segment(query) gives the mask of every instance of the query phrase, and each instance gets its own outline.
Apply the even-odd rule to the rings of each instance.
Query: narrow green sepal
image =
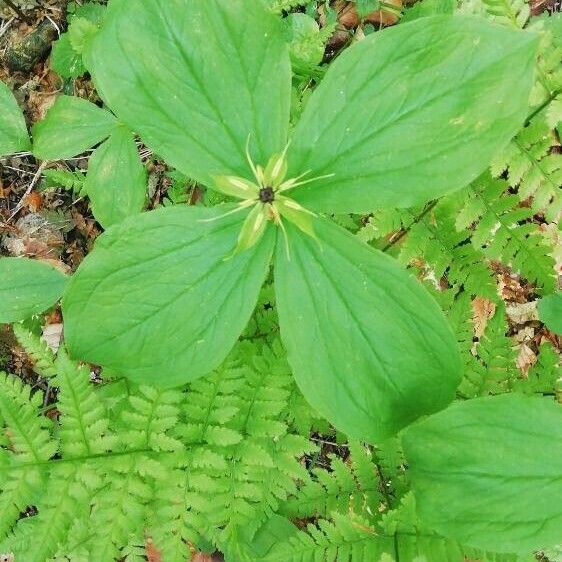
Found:
[[[318,240],[314,230],[314,219],[316,215],[307,210],[299,204],[292,200],[282,196],[277,196],[276,199],[275,204],[281,216],[299,228],[303,232],[316,240]]]
[[[261,204],[256,204],[249,213],[244,222],[238,238],[236,247],[230,257],[250,248],[256,244],[260,240],[264,233],[267,225],[267,210],[265,206]]]
[[[259,187],[251,181],[235,176],[214,176],[213,178],[215,186],[215,189],[226,195],[241,199],[247,199],[255,197],[257,198],[259,191]]]

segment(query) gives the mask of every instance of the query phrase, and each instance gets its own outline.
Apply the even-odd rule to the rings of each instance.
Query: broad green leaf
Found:
[[[116,126],[117,122],[114,116],[107,111],[84,99],[76,97],[63,95],[59,97],[48,111],[46,117],[33,126],[33,154],[40,159],[49,160],[71,158],[83,152],[107,138]]]
[[[97,241],[94,249],[83,262],[72,279],[63,299],[66,344],[73,357],[101,365],[139,382],[169,387],[182,384],[206,374],[219,365],[234,344],[253,312],[261,285],[268,270],[274,239],[274,229],[270,228],[252,251],[243,252],[229,259],[225,259],[233,250],[244,219],[243,212],[213,221],[206,220],[220,216],[225,208],[172,207],[134,216],[111,228]]]
[[[86,185],[86,191],[90,199],[93,213],[96,219],[105,228],[141,211],[145,202],[147,187],[147,180],[146,171],[141,161],[131,132],[124,125],[116,128],[113,134],[94,152],[89,161]]]
[[[387,206],[408,207],[463,187],[487,167],[493,155],[507,143],[520,127],[528,110],[527,98],[532,87],[536,37],[528,32],[515,31],[474,17],[435,16],[421,19],[373,34],[344,52],[331,66],[323,81],[313,94],[295,130],[288,157],[290,168],[289,177],[308,170],[314,175],[335,174],[332,178],[297,188],[290,195],[312,210],[324,212],[367,212]]]
[[[422,286],[393,259],[364,245],[343,229],[322,218],[313,222],[318,241],[300,233],[292,224],[287,224],[290,246],[290,261],[282,244],[278,244],[275,266],[276,293],[281,334],[296,381],[307,400],[338,429],[355,438],[375,443],[393,434],[422,415],[438,411],[452,400],[461,374],[461,364],[456,342],[438,306]]]
[[[35,314],[43,312],[52,306],[61,296],[67,280],[66,276],[51,266],[43,262],[26,258],[0,258],[0,323],[10,323],[24,320]]]
[[[83,75],[86,71],[80,54],[76,52],[72,46],[68,33],[63,33],[57,41],[53,43],[50,62],[52,69],[63,78],[76,78]]]
[[[245,156],[245,147],[249,134],[252,155],[256,162],[265,165],[271,155],[281,151],[286,143],[289,115],[291,76],[288,49],[284,41],[281,21],[254,0],[131,0],[110,5],[104,26],[85,53],[86,66],[91,70],[98,90],[111,108],[161,156],[189,177],[211,185],[211,175],[252,176]]]
[[[0,156],[10,154],[16,152],[29,150],[30,143],[25,121],[23,114],[19,106],[10,89],[0,80]]]
[[[453,14],[457,6],[456,0],[422,0],[417,2],[406,10],[401,20],[401,23],[409,22],[422,17],[427,17],[442,14]]]
[[[562,524],[562,406],[549,399],[512,394],[480,398],[457,404],[407,429],[402,438],[419,515],[423,522],[445,536],[475,547],[498,552],[529,552],[560,543]]]
[[[540,320],[552,331],[558,334],[562,334],[562,293],[556,293],[551,295],[546,296],[539,301],[538,305],[538,309]]]

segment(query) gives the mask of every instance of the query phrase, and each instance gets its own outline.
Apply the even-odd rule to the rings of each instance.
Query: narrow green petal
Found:
[[[276,199],[275,204],[282,217],[288,220],[300,229],[304,233],[316,239],[316,235],[314,231],[314,221],[315,215],[294,201],[282,196],[277,196]]]
[[[247,179],[234,176],[217,176],[213,177],[215,189],[226,195],[241,199],[249,199],[258,197],[259,187]]]
[[[250,212],[245,220],[239,235],[237,245],[234,251],[234,255],[252,247],[260,240],[264,233],[267,225],[267,210],[264,204],[257,203]]]

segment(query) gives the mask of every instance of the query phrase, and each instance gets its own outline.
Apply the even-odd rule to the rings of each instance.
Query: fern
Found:
[[[327,517],[334,511],[345,512],[349,511],[370,518],[378,514],[378,507],[384,505],[384,498],[381,492],[381,481],[371,452],[360,444],[352,441],[349,445],[351,454],[351,462],[347,463],[335,456],[331,456],[331,472],[317,468],[312,470],[311,477],[306,478],[297,495],[287,500],[282,506],[280,513],[290,518]]]
[[[517,195],[522,203],[531,197],[531,209],[537,213],[543,212],[547,221],[557,221],[562,211],[562,196],[560,192],[560,186],[562,182],[562,155],[556,152],[552,152],[551,148],[556,142],[554,136],[545,123],[540,119],[536,119],[527,127],[523,128],[513,141],[501,153],[497,155],[492,164],[492,175],[499,176],[507,170],[507,178],[510,185],[517,188]]]
[[[479,250],[470,244],[471,233],[464,229],[456,230],[450,205],[451,199],[444,198],[435,208],[434,212],[417,221],[412,217],[413,224],[400,252],[399,259],[407,264],[412,263],[415,259],[420,258],[426,263],[437,282],[445,276],[449,285],[459,288],[463,286],[465,291],[473,295],[485,296],[491,299],[497,299],[494,276]]]
[[[474,247],[482,251],[487,258],[507,264],[547,292],[553,291],[555,286],[554,273],[554,260],[551,255],[552,249],[546,245],[542,235],[535,224],[530,221],[534,211],[520,205],[518,196],[508,193],[508,186],[504,180],[493,179],[487,172],[471,185],[464,195],[464,202],[456,221],[459,231],[470,226],[473,230],[471,241]]]
[[[506,336],[507,326],[503,306],[499,306],[494,315],[488,322],[484,334],[475,347],[476,356],[467,366],[463,380],[459,389],[459,393],[466,398],[506,392],[510,390],[512,380],[518,378],[518,373],[515,362],[515,354],[511,340]]]
[[[487,12],[495,21],[519,28],[523,28],[525,25],[530,15],[530,8],[528,3],[524,0],[482,0],[483,3]]]
[[[61,187],[66,190],[74,193],[80,197],[86,196],[86,175],[79,170],[74,171],[70,171],[62,169],[50,169],[43,172],[45,178],[44,189],[49,190]]]
[[[44,377],[48,378],[56,376],[57,373],[55,365],[55,355],[43,340],[25,328],[22,324],[16,323],[12,327],[14,333],[19,343],[26,351],[34,363],[34,371]]]
[[[513,382],[513,390],[526,393],[552,394],[557,392],[560,382],[560,360],[559,355],[550,342],[544,342],[540,347],[537,362],[530,369],[527,377],[518,379]]]
[[[288,12],[297,8],[306,6],[311,3],[311,0],[267,0],[270,7],[271,11],[277,14],[280,14],[284,12]]]
[[[405,504],[387,515],[384,526],[378,528],[371,525],[366,520],[346,514],[333,513],[330,520],[322,519],[315,524],[308,525],[305,531],[297,532],[285,542],[278,544],[263,558],[264,562],[309,562],[326,561],[351,562],[361,561],[378,562],[464,562],[468,559],[484,562],[531,562],[533,557],[518,557],[514,555],[493,555],[470,548],[438,536],[420,527],[413,511],[413,497],[409,495]]]
[[[211,377],[194,382],[185,398],[185,421],[177,431],[189,448],[188,458],[187,497],[188,521],[193,533],[189,538],[195,543],[200,539],[199,530],[208,528],[211,532],[204,539],[228,547],[229,542],[236,541],[241,529],[255,531],[264,519],[278,509],[279,502],[296,491],[295,480],[306,478],[306,472],[296,459],[314,450],[308,439],[291,433],[285,420],[288,401],[293,381],[278,343],[272,347],[265,345],[261,349],[254,343],[247,342],[239,346],[237,353],[225,367]],[[212,503],[207,502],[210,495],[214,498]]]

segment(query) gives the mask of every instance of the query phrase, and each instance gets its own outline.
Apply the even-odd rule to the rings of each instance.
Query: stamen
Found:
[[[260,183],[260,179],[258,175],[258,172],[251,158],[250,151],[250,141],[251,133],[248,134],[246,145],[246,157],[253,174],[257,181]]]
[[[323,179],[329,178],[335,176],[335,173],[314,177],[300,182],[296,180],[311,172],[306,172],[306,173],[298,177],[288,181],[281,185],[278,191],[280,192],[284,191],[316,181]],[[285,185],[290,183],[292,185]]]

